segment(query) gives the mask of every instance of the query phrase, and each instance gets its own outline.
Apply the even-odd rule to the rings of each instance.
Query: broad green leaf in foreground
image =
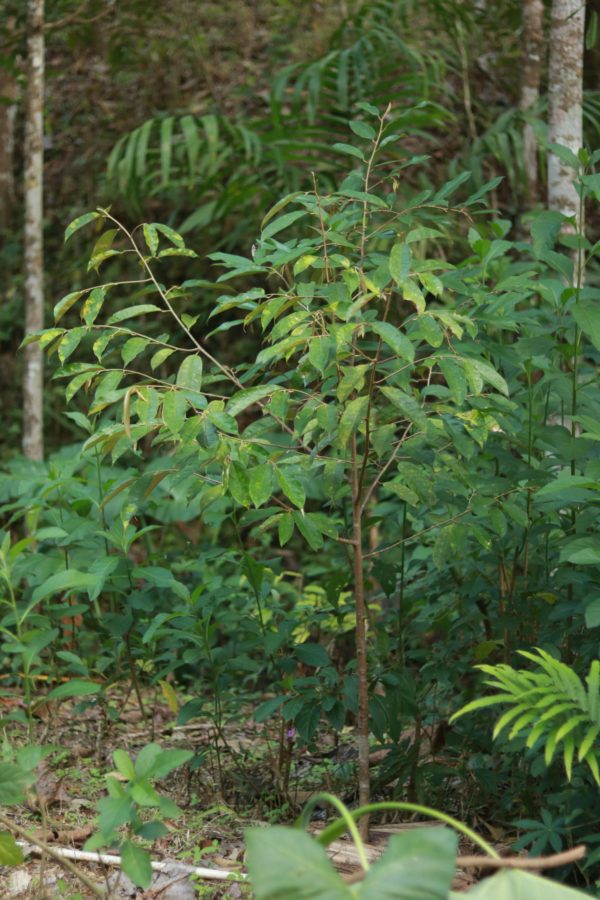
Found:
[[[5,866],[16,866],[21,864],[24,860],[22,849],[17,845],[13,836],[7,832],[0,832],[0,865]]]
[[[331,864],[324,849],[304,832],[279,826],[248,830],[245,837],[248,854],[248,870],[256,900],[351,900],[355,895],[351,888],[344,883]]]
[[[372,867],[361,886],[358,896],[363,900],[434,900],[446,900],[455,871],[455,860],[457,848],[457,836],[446,827],[417,828],[391,837],[386,853]]]
[[[144,849],[130,841],[125,841],[122,847],[121,854],[121,862],[124,873],[137,885],[143,888],[149,887],[152,879],[152,872],[150,856]]]
[[[573,900],[590,896],[549,879],[526,872],[515,870],[505,870],[483,881],[467,894],[455,892],[451,892],[450,896],[451,900],[464,900],[465,896],[477,900]]]

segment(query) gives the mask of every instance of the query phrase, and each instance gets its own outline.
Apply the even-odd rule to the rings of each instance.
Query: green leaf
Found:
[[[600,536],[596,535],[591,535],[586,537],[577,538],[570,540],[560,553],[559,562],[565,562],[581,565],[596,565],[600,564]]]
[[[386,397],[402,414],[405,418],[416,426],[421,429],[425,429],[427,424],[427,418],[418,400],[413,396],[393,387],[382,386],[381,391]]]
[[[548,143],[547,150],[554,155],[569,168],[578,171],[580,167],[580,161],[573,151],[569,148],[563,145],[556,143]]]
[[[63,297],[55,306],[53,312],[55,322],[58,322],[62,317],[77,301],[85,293],[84,289],[83,291],[78,291],[72,292]]]
[[[417,275],[424,289],[436,297],[438,297],[442,295],[444,288],[443,284],[439,277],[431,273],[422,272]]]
[[[157,312],[164,312],[161,308],[153,304],[140,304],[122,309],[112,315],[108,320],[108,324],[116,324],[125,320],[139,316]]]
[[[37,604],[42,600],[49,596],[62,592],[79,591],[93,587],[96,581],[97,576],[88,572],[85,573],[75,569],[69,569],[53,574],[34,590],[32,597],[33,602]]]
[[[151,742],[143,747],[138,754],[135,761],[135,773],[137,778],[147,778],[153,775],[155,767],[162,752],[161,748],[156,742]]]
[[[102,308],[105,298],[107,290],[107,286],[101,286],[95,288],[91,291],[82,308],[82,317],[87,325],[92,325],[96,319]]]
[[[321,532],[315,525],[309,514],[305,514],[295,510],[292,514],[294,522],[301,534],[310,546],[312,550],[318,550],[322,548],[323,544],[323,538]]]
[[[332,337],[326,336],[320,336],[314,338],[310,341],[308,355],[310,363],[323,375],[329,363],[335,356],[335,341]]]
[[[275,385],[260,385],[258,386],[244,389],[234,394],[227,404],[226,411],[229,415],[234,417],[251,405],[272,394],[276,387]]]
[[[409,339],[396,327],[386,322],[369,322],[365,324],[369,329],[377,334],[394,352],[398,357],[406,360],[409,362],[413,362],[415,354],[415,350]]]
[[[160,232],[177,248],[184,248],[185,244],[184,240],[179,233],[170,227],[162,223],[154,222],[153,227]]]
[[[376,133],[373,127],[366,123],[361,121],[351,121],[348,123],[351,130],[358,136],[371,141],[375,139]]]
[[[142,352],[143,352],[150,343],[150,341],[145,338],[139,337],[134,337],[127,340],[121,349],[121,354],[124,365],[126,366]]]
[[[151,224],[143,224],[143,230],[144,238],[147,246],[150,253],[151,257],[155,257],[159,244],[159,240],[157,230],[155,226]]]
[[[416,506],[419,502],[419,497],[413,490],[400,481],[393,480],[393,481],[383,483],[381,487],[394,494],[407,503],[412,506]]]
[[[457,836],[447,828],[430,827],[412,830],[391,836],[388,847],[382,857],[374,863],[360,887],[358,896],[364,900],[446,900],[454,877],[456,865],[455,861],[458,843]]]
[[[443,233],[437,229],[424,226],[422,227],[418,227],[410,230],[406,236],[405,241],[408,244],[418,241],[430,239],[432,238],[443,237]]]
[[[0,804],[8,806],[23,803],[25,790],[35,779],[35,774],[26,771],[21,767],[12,763],[4,763],[0,762]]]
[[[118,797],[111,796],[102,798],[97,804],[97,808],[99,813],[99,827],[102,834],[107,838],[111,837],[114,831],[120,826],[131,821],[134,814],[133,804],[131,800],[128,796],[123,795]]]
[[[277,826],[245,831],[245,838],[248,856],[248,871],[256,900],[326,900],[353,900],[355,894],[336,872],[328,858],[325,849],[303,832],[296,829]]]
[[[424,295],[415,281],[411,279],[407,279],[402,282],[400,286],[405,300],[411,302],[415,305],[418,314],[421,315],[426,310],[426,303]]]
[[[478,359],[464,358],[463,362],[465,373],[474,393],[480,393],[482,381],[488,384],[507,397],[509,392],[507,384],[504,378],[489,364]]]
[[[600,626],[600,596],[598,596],[589,601],[588,602],[585,609],[585,623],[587,628],[595,628]]]
[[[273,218],[284,208],[304,193],[301,191],[295,191],[284,196],[270,209],[261,222],[261,230],[264,229],[268,222]]]
[[[262,723],[271,717],[274,713],[278,711],[286,699],[286,695],[282,695],[272,698],[270,698],[262,703],[255,709],[253,717],[257,723]]]
[[[469,898],[476,900],[582,900],[589,895],[562,884],[543,877],[522,871],[506,869],[491,877],[487,878],[469,890]],[[464,900],[466,894],[452,891],[449,896],[451,900]]]
[[[123,871],[134,884],[144,889],[148,888],[151,884],[152,878],[151,858],[148,852],[129,840],[123,842],[121,849],[121,866]]]
[[[155,841],[161,838],[168,836],[170,832],[166,825],[158,819],[155,819],[143,824],[136,833],[140,836],[139,837],[146,840]]]
[[[186,764],[192,759],[194,755],[193,751],[180,749],[167,749],[161,751],[160,755],[155,759],[152,769],[152,777],[158,780],[162,779],[176,769]]]
[[[150,362],[151,369],[154,370],[157,368],[171,356],[175,349],[169,348],[162,348],[152,355]]]
[[[242,466],[234,462],[229,468],[227,480],[227,488],[233,499],[243,506],[248,507],[252,504],[249,492],[249,488],[248,475]]]
[[[564,216],[560,212],[549,210],[545,210],[535,214],[531,227],[531,233],[534,252],[538,258],[545,250],[552,249],[560,233],[564,220]]]
[[[332,145],[332,150],[352,156],[358,159],[362,162],[364,162],[364,155],[362,151],[352,145],[345,143],[337,142]]]
[[[444,335],[437,322],[431,315],[426,314],[420,317],[418,325],[424,339],[431,347],[436,348],[440,347],[444,341]]]
[[[203,373],[203,365],[202,358],[198,355],[189,355],[183,360],[177,373],[176,384],[181,387],[198,391],[201,389]]]
[[[160,803],[160,797],[157,792],[147,780],[137,778],[134,783],[130,786],[130,795],[135,802],[140,806],[146,808],[158,807]]]
[[[84,226],[97,219],[103,217],[101,213],[95,211],[93,212],[89,212],[78,217],[69,224],[65,230],[64,241],[66,243],[74,233]]]
[[[597,301],[580,301],[572,306],[572,313],[576,322],[585,335],[590,339],[596,349],[600,349],[600,306]]]
[[[18,866],[24,862],[24,856],[21,847],[17,845],[15,838],[7,832],[0,832],[0,866]]]
[[[190,248],[182,247],[172,247],[163,250],[158,253],[158,258],[161,259],[165,257],[178,257],[197,258],[198,254]]]
[[[128,753],[122,749],[118,749],[113,752],[113,760],[116,770],[128,780],[133,780],[135,777],[135,771],[133,763]]]
[[[162,409],[162,417],[165,424],[173,434],[179,434],[182,430],[186,421],[186,414],[188,406],[186,399],[179,391],[169,391],[164,394]]]
[[[369,399],[367,396],[360,396],[349,402],[345,408],[340,420],[339,429],[339,440],[342,447],[346,446],[352,435],[356,432],[360,425],[364,420],[368,409]]]
[[[388,263],[390,273],[395,282],[400,286],[409,277],[412,252],[406,242],[402,241],[394,244],[391,249]]]
[[[350,367],[341,367],[342,376],[337,387],[336,392],[337,399],[341,402],[345,402],[351,393],[361,391],[364,385],[365,375],[368,369],[368,365],[357,365]]]
[[[278,523],[278,537],[281,548],[291,539],[294,528],[294,521],[291,514],[284,513]]]
[[[276,470],[277,481],[282,491],[291,502],[300,509],[304,507],[306,496],[303,481],[290,467],[284,466],[279,466]]]
[[[298,210],[286,214],[278,218],[273,220],[266,226],[262,232],[261,238],[265,240],[273,236],[288,227],[300,218],[307,214],[307,210]]]
[[[58,354],[60,361],[64,364],[71,354],[76,350],[85,334],[87,334],[88,329],[84,327],[74,328],[67,332],[60,342],[58,348]]]
[[[458,406],[462,406],[467,396],[467,383],[462,366],[456,361],[452,359],[444,358],[437,361],[446,381],[449,391],[454,402]]]
[[[273,489],[273,470],[271,465],[267,464],[260,464],[248,470],[248,481],[250,497],[252,501],[257,508],[264,504],[271,496]]]
[[[88,696],[99,693],[102,685],[87,681],[74,679],[53,689],[47,696],[46,701]]]
[[[322,645],[314,643],[304,643],[296,646],[294,650],[295,656],[301,662],[312,667],[321,667],[328,666],[331,661],[326,650]]]

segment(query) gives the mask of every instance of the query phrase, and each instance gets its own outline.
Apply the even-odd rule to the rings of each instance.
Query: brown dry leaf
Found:
[[[38,811],[42,807],[46,808],[57,804],[68,803],[70,797],[63,786],[64,776],[58,778],[53,774],[47,761],[43,760],[37,767],[37,778],[33,789],[26,792],[26,796],[27,804],[32,811]]]
[[[95,831],[94,824],[90,823],[79,827],[70,829],[54,828],[44,830],[40,829],[33,836],[48,843],[58,843],[62,845],[72,846],[84,843],[91,834]]]

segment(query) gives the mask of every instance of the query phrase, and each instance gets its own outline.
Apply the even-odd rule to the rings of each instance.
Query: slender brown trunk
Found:
[[[553,0],[551,16],[550,38],[548,139],[550,143],[562,144],[576,154],[583,145],[582,123],[582,90],[585,8],[585,0]],[[550,152],[548,158],[548,204],[550,208],[579,220],[579,200],[574,183],[575,172]]]
[[[544,7],[543,0],[524,0],[522,12],[522,67],[520,108],[523,114],[534,108],[539,101],[542,64],[544,49],[544,36],[543,29]],[[538,169],[537,142],[534,130],[530,122],[525,122],[523,129],[524,163],[526,182],[526,191],[527,207],[533,206],[537,202],[538,182]]]
[[[25,137],[25,181],[24,190],[25,212],[24,240],[25,248],[25,334],[41,330],[44,324],[43,293],[43,110],[44,88],[44,0],[28,0],[27,50],[27,87]],[[32,459],[43,459],[43,355],[38,343],[32,343],[24,350],[22,450],[25,456]]]
[[[359,464],[356,448],[356,437],[352,438],[353,482],[353,568],[356,617],[356,639],[358,694],[357,736],[358,762],[359,806],[370,803],[369,733],[369,706],[367,640],[368,616],[364,576],[363,539],[363,517],[362,502],[359,481]],[[360,832],[363,839],[367,839],[369,820],[365,815],[360,823]]]

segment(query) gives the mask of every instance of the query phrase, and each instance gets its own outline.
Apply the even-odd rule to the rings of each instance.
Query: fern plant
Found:
[[[540,742],[544,745],[544,757],[546,765],[550,765],[557,751],[562,748],[564,765],[567,776],[571,780],[574,757],[587,764],[596,783],[600,786],[600,772],[596,739],[600,731],[600,662],[594,659],[584,683],[572,668],[538,647],[535,652],[519,651],[520,655],[534,663],[535,668],[518,670],[506,664],[477,666],[489,676],[484,682],[497,693],[473,700],[452,716],[451,722],[464,715],[487,707],[505,704],[509,707],[497,721],[493,731],[494,740],[509,726],[508,738],[512,739],[527,732],[526,747],[531,749]]]

